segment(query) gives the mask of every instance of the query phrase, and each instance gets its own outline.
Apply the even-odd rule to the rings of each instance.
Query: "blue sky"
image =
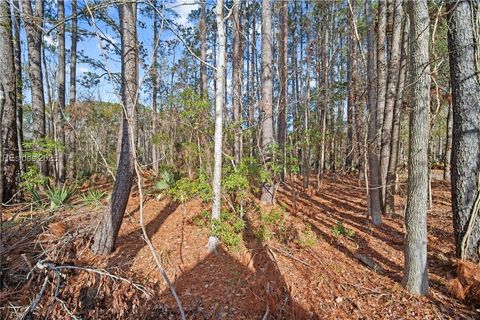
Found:
[[[112,102],[119,102],[119,96],[114,85],[108,80],[108,76],[104,76],[98,86],[93,90],[89,90],[80,85],[80,79],[88,72],[103,74],[103,72],[86,63],[77,62],[77,96],[78,100],[87,99],[93,99]],[[118,73],[120,69],[119,57],[109,55],[107,49],[111,45],[97,37],[83,37],[78,43],[76,51],[99,61],[112,73]],[[176,12],[178,16],[173,20],[180,26],[195,27],[197,26],[189,21],[188,16],[192,11],[199,9],[199,3],[194,0],[157,0],[158,5],[162,3]],[[103,22],[96,19],[94,28],[91,17],[87,17],[78,20],[78,28],[93,32],[98,32],[102,38],[104,36],[120,47],[120,36]],[[145,8],[147,4],[140,4],[138,8],[139,12],[139,20],[146,24],[145,28],[138,28],[138,39],[147,48],[148,54],[146,61],[147,66],[151,63],[151,49],[153,45],[153,19],[140,13],[141,8]],[[56,49],[56,31],[44,35],[44,43]],[[49,73],[56,71],[56,53],[48,53]],[[22,27],[22,56],[24,64],[28,61],[25,32]],[[164,29],[161,34],[161,40],[169,40],[177,38],[171,31]],[[109,16],[118,23],[118,10],[113,4],[108,10]],[[71,42],[71,36],[68,23],[66,35],[66,48],[70,50]],[[78,0],[78,8],[84,8],[87,4],[92,6],[92,0]],[[66,0],[65,6],[67,20],[71,15],[71,1]],[[26,103],[30,101],[30,93],[28,89],[24,91]],[[141,96],[141,102],[148,103],[151,97]],[[54,74],[48,74],[51,84],[55,83]],[[140,81],[144,78],[144,70],[140,67]],[[67,89],[69,86],[68,82],[69,76],[69,68],[67,64]],[[51,6],[46,7],[56,8],[56,1],[51,1]],[[45,29],[50,30],[53,24],[48,24]],[[177,52],[183,49],[181,44],[177,48]],[[176,54],[176,60],[182,55]],[[172,62],[173,56],[167,58]],[[67,52],[67,63],[70,56]],[[174,18],[171,14],[168,18]],[[67,91],[67,102],[68,100],[68,89]],[[50,13],[55,16],[55,12]]]

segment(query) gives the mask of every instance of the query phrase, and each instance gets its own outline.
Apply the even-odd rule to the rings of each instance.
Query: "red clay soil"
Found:
[[[204,206],[200,200],[193,200],[183,205],[151,197],[146,199],[144,212],[147,232],[159,254],[161,261],[176,289],[189,319],[480,319],[480,313],[473,305],[453,297],[446,286],[455,274],[455,266],[449,186],[439,182],[434,182],[433,207],[429,212],[429,262],[430,294],[424,298],[408,295],[401,286],[403,262],[403,198],[398,201],[398,216],[384,220],[384,224],[377,228],[370,225],[366,216],[365,188],[356,180],[343,176],[330,176],[324,181],[319,194],[311,190],[303,192],[299,181],[291,181],[276,194],[279,205],[284,208],[288,226],[304,230],[308,224],[319,240],[313,247],[301,247],[295,243],[283,243],[274,238],[261,245],[252,233],[252,214],[247,214],[243,245],[237,249],[222,248],[218,254],[206,254],[208,229],[193,222]],[[2,263],[6,274],[1,298],[3,318],[17,318],[39,293],[46,274],[50,280],[34,314],[37,318],[62,319],[86,318],[93,319],[178,319],[178,312],[174,300],[159,273],[142,236],[139,224],[138,198],[133,197],[120,232],[116,251],[107,257],[94,257],[89,250],[92,228],[79,226],[91,226],[101,211],[82,206],[61,212],[52,217],[42,215],[41,221],[29,218],[27,213],[17,214],[15,219],[24,221],[5,225],[6,259]],[[62,270],[59,279],[56,272],[36,269],[26,278],[38,259],[46,259],[55,265],[73,265],[102,269],[144,286],[150,297],[130,283],[86,270]],[[355,232],[352,237],[334,236],[332,230],[339,221]]]

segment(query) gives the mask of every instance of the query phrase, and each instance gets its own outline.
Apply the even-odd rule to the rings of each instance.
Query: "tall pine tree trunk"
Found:
[[[453,105],[452,166],[451,170],[453,222],[457,258],[480,261],[480,119],[480,108],[479,57],[478,53],[479,45],[478,33],[475,34],[473,5],[472,1],[466,1],[448,0],[447,5],[449,31],[448,38]]]
[[[92,248],[95,254],[107,254],[111,252],[115,249],[115,244],[129,198],[130,193],[133,180],[134,168],[134,148],[132,136],[136,131],[136,111],[138,91],[138,55],[136,23],[136,3],[127,2],[119,6],[119,14],[121,22],[121,37],[122,45],[121,49],[122,81],[122,89],[123,117],[121,132],[121,144],[116,177],[109,206],[103,215],[94,237],[94,243]]]
[[[262,80],[261,115],[260,120],[262,136],[261,137],[261,150],[263,161],[267,170],[272,174],[271,169],[273,158],[272,149],[272,145],[274,141],[273,134],[273,103],[272,59],[272,10],[270,0],[262,0],[262,24],[261,29],[262,37],[262,41],[261,45],[262,49]],[[263,183],[262,189],[261,202],[265,204],[272,204],[274,195],[273,176],[270,180]]]
[[[409,28],[408,17],[406,17],[404,25],[404,29],[402,39],[402,49],[401,54],[399,74],[395,96],[395,100],[390,143],[390,152],[386,184],[385,210],[386,216],[392,216],[395,211],[395,203],[394,199],[396,190],[397,172],[398,157],[399,151],[401,118],[403,103],[405,81],[406,79],[408,54],[408,34]]]
[[[152,167],[155,174],[158,175],[158,166],[159,166],[157,141],[156,141],[155,137],[157,133],[158,122],[157,115],[157,102],[159,85],[158,74],[158,47],[160,46],[159,37],[159,18],[158,14],[155,9],[154,13],[153,38],[154,43],[151,74],[152,82],[152,136],[153,136],[151,149],[152,155]],[[158,1],[154,0],[152,4],[155,8],[157,6],[157,2]],[[204,93],[204,89],[202,84],[201,91],[201,95],[205,94]],[[201,62],[201,71],[204,64]],[[203,77],[201,80],[203,81]],[[202,44],[203,47],[203,41]]]
[[[351,2],[351,11],[349,11],[349,36],[348,40],[349,48],[349,53],[347,71],[348,87],[347,110],[347,137],[346,158],[345,163],[347,171],[351,171],[353,162],[354,150],[354,137],[353,130],[354,132],[353,123],[355,110],[356,96],[356,84],[357,80],[356,76],[357,58],[356,50],[357,46],[355,32],[355,26],[354,22],[356,18],[355,13],[355,2]]]
[[[208,97],[207,86],[207,67],[205,63],[207,57],[206,50],[207,52],[206,31],[206,2],[202,0],[201,5],[201,14],[199,27],[200,31],[201,45],[201,57],[202,61],[200,67],[201,88],[200,92],[202,97]]]
[[[66,67],[65,54],[66,56],[65,43],[65,4],[63,0],[58,0],[57,3],[58,18],[57,19],[59,24],[57,40],[58,46],[58,60],[57,81],[58,89],[57,94],[58,100],[56,116],[56,127],[55,125],[57,141],[63,146],[65,146],[64,113],[65,115],[65,99]],[[66,157],[64,149],[61,148],[57,150],[57,158],[58,178],[60,182],[64,182],[66,177]]]
[[[67,133],[69,149],[68,150],[68,163],[67,177],[73,180],[76,176],[77,165],[76,167],[76,147],[77,143],[76,134],[77,111],[76,106],[76,70],[78,33],[77,28],[78,19],[77,14],[77,0],[72,0],[71,4],[73,19],[72,17],[71,36],[70,61],[69,87],[69,106],[70,124],[68,127],[68,135]]]
[[[367,150],[368,154],[369,192],[369,211],[372,223],[376,226],[380,225],[382,223],[381,216],[382,205],[381,196],[381,189],[379,171],[378,146],[377,113],[380,111],[376,108],[379,106],[375,102],[375,88],[374,83],[375,79],[374,70],[375,59],[374,44],[374,32],[372,6],[372,0],[367,0],[367,40],[368,52],[367,71],[368,93],[367,97],[368,111],[368,143]]]
[[[404,286],[409,293],[423,295],[428,294],[427,233],[428,187],[429,183],[428,150],[428,145],[430,122],[430,86],[429,43],[429,17],[427,0],[408,1],[407,3],[410,20],[410,86],[411,94],[409,132],[408,182],[407,193],[407,202],[405,216],[404,270],[403,279]]]
[[[444,156],[444,165],[443,180],[447,181],[451,181],[451,160],[452,142],[453,120],[453,116],[452,103],[449,103],[448,110],[447,118],[446,133],[445,151]]]
[[[243,31],[240,13],[240,0],[235,0],[233,10],[233,65],[232,72],[233,90],[232,101],[234,129],[233,136],[234,134],[234,144],[233,148],[234,152],[234,159],[237,164],[241,161],[243,150],[242,126],[243,122],[242,113],[242,97],[243,99],[242,90],[243,66],[243,59],[244,55],[243,50]]]
[[[216,68],[216,81],[217,83],[215,95],[215,123],[214,146],[214,167],[212,187],[213,191],[212,219],[217,221],[220,219],[221,205],[221,184],[222,162],[223,127],[223,116],[225,101],[225,92],[226,46],[226,39],[225,24],[223,12],[223,0],[218,0],[215,9],[217,29],[218,45]],[[209,239],[207,246],[208,252],[216,252],[219,244],[219,241],[216,235],[212,233]]]
[[[26,164],[23,158],[23,144],[24,140],[23,127],[23,90],[22,67],[22,61],[21,38],[20,34],[21,32],[21,21],[18,0],[11,1],[12,20],[14,41],[14,60],[16,77],[17,123],[17,133],[18,147],[19,159],[20,173],[24,173],[26,170]]]
[[[35,11],[33,12],[30,1],[20,1],[22,10],[22,17],[26,28],[28,49],[28,70],[31,95],[31,105],[33,121],[32,123],[33,139],[39,141],[45,138],[46,131],[45,107],[43,86],[42,63],[42,30],[43,24],[44,0],[35,0]],[[43,175],[48,175],[48,167],[46,161],[37,161],[37,165]]]
[[[14,56],[12,26],[10,16],[10,10],[8,1],[0,1],[0,84],[3,95],[3,107],[1,111],[3,115],[0,124],[2,126],[1,139],[2,157],[0,158],[2,166],[3,177],[2,194],[1,203],[9,201],[15,195],[18,183],[18,172],[19,168],[18,157],[17,123],[16,104],[16,75],[14,67]]]
[[[278,122],[278,131],[277,129],[279,147],[281,154],[282,166],[283,168],[281,178],[283,181],[286,171],[286,136],[287,116],[288,94],[288,26],[288,1],[282,1],[280,9],[280,19],[279,42],[279,86],[279,107],[277,124]]]
[[[390,144],[392,133],[394,108],[396,99],[396,91],[399,74],[399,67],[401,51],[403,8],[403,0],[396,0],[394,5],[395,7],[393,20],[393,34],[391,38],[391,51],[388,69],[387,83],[386,98],[382,131],[381,140],[380,164],[382,187],[382,199],[385,199],[385,194],[387,186],[386,182],[390,155]]]

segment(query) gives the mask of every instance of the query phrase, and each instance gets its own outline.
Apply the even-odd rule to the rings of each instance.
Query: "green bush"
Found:
[[[242,242],[242,233],[245,227],[245,221],[233,213],[221,211],[220,219],[211,220],[212,228],[212,235],[218,237],[220,241],[229,247],[238,248]]]
[[[316,234],[311,230],[311,226],[309,224],[306,229],[301,233],[300,234],[297,243],[300,247],[309,248],[314,247],[318,242],[318,240]]]
[[[338,221],[334,227],[332,228],[332,232],[335,237],[344,236],[348,238],[349,238],[353,237],[355,233],[354,230],[345,227],[342,221]]]
[[[155,187],[158,191],[162,191],[173,188],[175,184],[176,181],[175,176],[172,172],[168,170],[164,170],[161,174],[161,179],[155,182]]]

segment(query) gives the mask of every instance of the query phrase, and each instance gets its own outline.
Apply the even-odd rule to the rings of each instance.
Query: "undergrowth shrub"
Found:
[[[311,248],[315,246],[318,242],[317,236],[316,235],[312,230],[310,225],[307,225],[305,230],[299,234],[299,236],[296,242],[300,247],[307,248]]]
[[[67,204],[68,200],[72,197],[75,191],[75,187],[70,187],[65,184],[61,186],[55,186],[51,188],[49,187],[47,188],[46,195],[49,201],[50,205],[50,209],[54,211]]]
[[[343,236],[348,237],[346,238],[351,238],[355,235],[355,231],[349,228],[345,227],[342,221],[338,221],[334,226],[332,229],[332,232],[334,236],[338,238],[338,237]]]
[[[95,189],[89,189],[88,191],[82,194],[82,200],[84,204],[91,205],[93,204],[97,206],[101,204],[101,199],[105,197],[106,193],[106,192]]]

